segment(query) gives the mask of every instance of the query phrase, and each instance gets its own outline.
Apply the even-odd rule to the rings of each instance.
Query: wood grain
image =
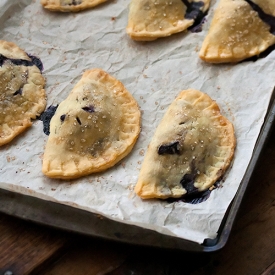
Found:
[[[45,271],[38,274],[43,275],[57,275],[72,274],[76,275],[81,274],[87,274],[92,275],[105,274],[114,270],[118,268],[125,260],[127,256],[127,249],[122,245],[117,244],[110,242],[98,241],[98,240],[78,238],[77,242],[74,241],[68,250],[68,252],[57,262],[50,267],[44,270]]]
[[[67,240],[58,233],[34,224],[25,222],[15,218],[9,217],[1,213],[0,218],[0,261],[0,273],[1,275],[8,271],[9,271],[17,275],[24,275],[28,274],[49,259],[54,257],[63,246]]]

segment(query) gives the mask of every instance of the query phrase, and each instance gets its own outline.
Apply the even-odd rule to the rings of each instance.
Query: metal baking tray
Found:
[[[220,226],[216,239],[207,239],[201,244],[175,237],[168,236],[151,230],[115,221],[87,211],[68,206],[5,190],[0,189],[0,212],[2,212],[16,217],[64,230],[101,238],[132,244],[156,247],[172,249],[178,249],[190,252],[213,252],[219,250],[224,247],[228,239],[242,200],[259,157],[272,129],[274,122],[275,106],[274,93],[263,125],[255,146],[253,154],[244,176],[236,194]]]

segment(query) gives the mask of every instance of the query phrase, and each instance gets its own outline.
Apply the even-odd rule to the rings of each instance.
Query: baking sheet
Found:
[[[106,172],[71,181],[47,179],[41,172],[41,166],[43,151],[47,138],[42,131],[43,126],[41,121],[35,121],[33,126],[9,144],[1,148],[0,171],[1,175],[0,184],[1,188],[72,206],[105,216],[114,220],[136,225],[169,235],[201,243],[206,238],[215,238],[222,219],[228,206],[233,198],[242,179],[250,159],[265,116],[275,82],[274,73],[274,51],[267,57],[256,62],[246,62],[236,65],[213,65],[205,63],[198,58],[198,52],[209,25],[217,1],[213,1],[202,33],[182,33],[147,43],[134,42],[125,33],[129,1],[123,0],[111,1],[91,10],[75,14],[63,14],[47,12],[40,6],[39,1],[26,0],[22,1],[9,0],[0,2],[0,30],[1,38],[16,43],[27,52],[40,57],[44,65],[44,75],[47,80],[46,90],[48,97],[48,105],[55,105],[65,99],[72,88],[78,81],[85,70],[98,67],[108,72],[121,81],[137,100],[142,112],[142,131],[139,139],[131,154],[114,167]],[[155,200],[143,201],[134,194],[133,190],[146,149],[155,129],[167,108],[180,91],[189,88],[198,89],[208,94],[217,101],[224,115],[234,123],[237,140],[237,146],[233,164],[224,179],[222,187],[215,190],[207,201],[200,204],[192,205],[181,202],[169,203]]]

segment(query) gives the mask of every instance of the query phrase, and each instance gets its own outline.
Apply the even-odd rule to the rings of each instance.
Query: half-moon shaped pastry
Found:
[[[270,31],[270,26],[260,18],[258,12],[254,11],[251,5],[246,0],[221,0],[214,14],[209,31],[203,43],[199,54],[200,58],[207,62],[215,63],[238,62],[247,58],[258,55],[275,43],[275,36]],[[275,4],[272,4],[267,7],[271,7]],[[263,0],[262,3],[267,2]]]
[[[51,11],[70,12],[80,12],[78,11],[89,9],[94,7],[104,2],[109,1],[107,0],[40,0],[41,4],[44,8],[49,10]]]
[[[47,176],[53,178],[69,179],[76,178],[96,172],[102,171],[114,165],[131,151],[139,135],[140,129],[140,111],[137,103],[133,97],[125,88],[123,84],[105,72],[99,69],[93,69],[85,72],[80,80],[73,89],[67,98],[58,107],[55,114],[52,118],[50,124],[50,132],[44,154],[42,171]]]
[[[184,195],[206,190],[214,184],[224,173],[228,167],[233,157],[236,142],[232,123],[222,116],[218,106],[208,95],[196,90],[189,89],[181,92],[176,99],[172,102],[156,130],[146,153],[135,189],[135,191],[142,199],[158,198],[162,199],[171,198],[178,198]]]
[[[27,54],[15,44],[7,41],[0,40],[0,146],[9,142],[26,129],[32,125],[32,119],[35,119],[45,109],[46,103],[46,97],[44,87],[45,81],[40,70],[37,66],[41,65],[40,60]]]
[[[150,41],[161,37],[165,37],[185,30],[194,24],[195,20],[202,16],[208,9],[210,0],[171,0],[132,0],[130,4],[128,23],[126,30],[128,34],[133,40],[144,41]]]

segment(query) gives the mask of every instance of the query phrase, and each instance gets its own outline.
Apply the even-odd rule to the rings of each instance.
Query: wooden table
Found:
[[[0,214],[0,275],[20,275],[24,274],[59,275],[82,275],[86,274],[133,275],[169,274],[174,275],[192,274],[199,275],[203,274],[242,275],[275,274],[275,141],[275,130],[273,130],[253,175],[227,245],[220,251],[213,253],[199,254],[187,253],[180,251],[165,250],[133,246],[87,237],[50,228],[21,220],[4,214]]]

